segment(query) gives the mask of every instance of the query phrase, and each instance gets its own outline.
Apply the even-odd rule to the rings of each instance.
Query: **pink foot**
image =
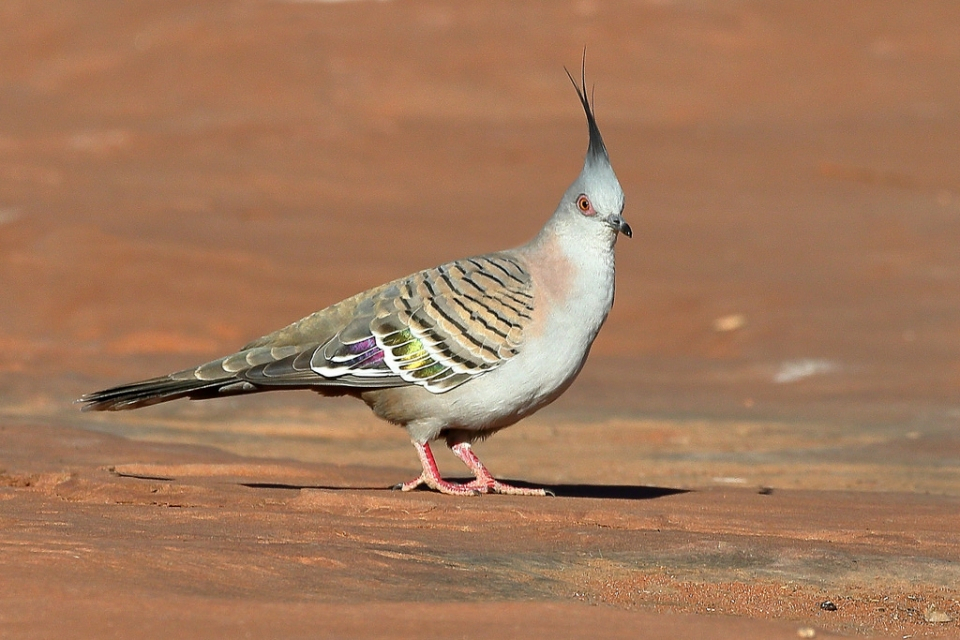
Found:
[[[469,496],[491,493],[513,495],[536,496],[555,495],[541,488],[517,487],[497,480],[492,476],[473,451],[469,443],[459,443],[450,447],[453,452],[474,474],[475,479],[464,484],[448,482],[442,479],[430,447],[428,443],[413,442],[421,462],[423,471],[419,477],[414,480],[397,485],[393,488],[403,491],[413,491],[424,484],[434,490],[447,495]]]
[[[496,480],[489,471],[482,463],[473,451],[470,443],[459,443],[450,447],[453,452],[474,474],[476,479],[463,486],[475,488],[483,493],[494,493],[510,495],[541,496],[554,495],[541,488],[530,488],[518,487]]]
[[[518,487],[492,478],[489,480],[474,480],[462,486],[475,488],[481,493],[492,493],[508,495],[539,496],[555,495],[542,488],[534,488]]]
[[[483,491],[468,484],[461,484],[453,483],[443,480],[440,474],[428,442],[421,444],[414,441],[423,469],[422,474],[415,480],[400,484],[393,488],[403,491],[412,491],[424,484],[438,492],[449,495],[468,496],[480,495]]]
[[[473,484],[463,484],[453,483],[446,481],[441,478],[434,478],[428,479],[425,474],[421,474],[421,476],[414,480],[396,485],[392,488],[405,492],[415,490],[422,485],[425,485],[436,491],[447,495],[468,496],[476,496],[486,492],[470,486]]]

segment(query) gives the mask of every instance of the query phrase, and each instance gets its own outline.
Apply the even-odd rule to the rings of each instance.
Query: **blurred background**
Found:
[[[375,421],[358,402],[322,400],[302,392],[197,403],[179,402],[121,415],[80,414],[72,400],[83,392],[187,367],[236,350],[248,341],[370,286],[458,257],[522,244],[538,230],[582,165],[587,137],[581,110],[563,69],[578,70],[585,46],[587,83],[595,89],[596,115],[624,190],[634,238],[619,242],[617,303],[578,382],[557,404],[483,445],[492,468],[518,478],[685,485],[719,482],[960,492],[960,13],[953,1],[881,2],[687,0],[526,2],[49,1],[5,0],[0,8],[0,415],[4,421],[54,421],[136,437],[214,445],[242,453],[416,468],[403,432]]]

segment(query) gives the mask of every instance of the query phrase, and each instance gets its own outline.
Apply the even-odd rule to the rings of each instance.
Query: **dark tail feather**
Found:
[[[83,395],[77,402],[83,403],[82,411],[111,411],[133,409],[181,398],[199,399],[215,397],[231,393],[239,393],[256,390],[255,386],[232,377],[216,380],[199,380],[195,378],[181,380],[168,376],[151,379],[119,386]]]

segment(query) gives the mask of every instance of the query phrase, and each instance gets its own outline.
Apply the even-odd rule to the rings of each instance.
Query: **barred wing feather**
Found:
[[[533,305],[533,289],[529,275],[513,257],[502,254],[494,254],[484,257],[465,259],[420,272],[348,301],[354,307],[345,325],[326,341],[273,361],[260,364],[242,373],[242,378],[256,385],[328,385],[358,387],[384,387],[417,384],[435,393],[442,393],[495,368],[518,353],[523,341],[524,327],[531,317]],[[259,342],[269,342],[269,336]]]

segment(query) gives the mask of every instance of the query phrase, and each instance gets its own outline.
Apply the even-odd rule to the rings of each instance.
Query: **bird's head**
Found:
[[[588,97],[582,67],[580,86],[567,70],[567,73],[576,90],[586,116],[589,134],[589,142],[583,168],[579,176],[567,190],[556,212],[562,215],[566,224],[577,227],[579,232],[597,233],[615,242],[620,233],[632,238],[632,230],[622,216],[624,205],[624,194],[612,167]]]

